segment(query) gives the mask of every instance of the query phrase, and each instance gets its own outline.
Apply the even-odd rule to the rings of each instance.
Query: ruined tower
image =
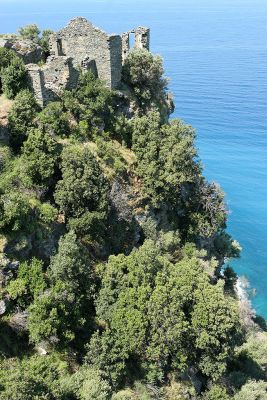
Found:
[[[87,67],[92,69],[101,80],[105,81],[108,86],[114,88],[118,87],[121,80],[121,35],[109,35],[94,26],[84,18],[77,18],[73,20],[64,28],[50,37],[50,54],[59,57],[63,56],[70,57],[73,61],[74,67],[81,67],[87,65]]]
[[[123,33],[122,36],[122,62],[124,65],[124,62],[128,55],[130,50],[130,35],[134,35],[135,42],[134,44],[134,48],[143,48],[148,50],[149,52],[150,48],[150,31],[148,28],[142,27],[137,27],[139,28]]]
[[[134,48],[144,48],[149,50],[149,39],[150,33],[148,28],[140,27],[130,31],[121,35],[114,34],[110,35],[95,27],[88,21],[84,18],[80,17],[71,20],[69,24],[58,32],[51,35],[49,40],[50,54],[45,65],[40,67],[35,64],[29,64],[27,67],[28,71],[29,83],[33,90],[40,105],[42,106],[55,99],[61,94],[64,89],[70,89],[76,87],[79,72],[91,70],[96,76],[105,82],[108,87],[116,89],[120,87],[122,66],[130,50],[130,35],[133,34],[135,38]]]

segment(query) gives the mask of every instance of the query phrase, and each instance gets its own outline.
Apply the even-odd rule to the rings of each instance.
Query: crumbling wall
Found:
[[[123,65],[125,61],[128,56],[130,49],[130,32],[127,32],[122,34],[122,63]]]
[[[122,62],[122,44],[121,37],[117,35],[116,35],[109,37],[110,60],[110,64],[111,84],[111,88],[117,88],[119,87],[121,82]]]
[[[119,85],[121,78],[121,37],[118,35],[109,35],[97,28],[84,18],[76,18],[69,23],[65,28],[50,37],[50,53],[60,57],[63,56],[71,57],[73,60],[73,65],[77,68],[81,67],[84,61],[90,59],[95,62],[96,70],[98,76],[101,80],[105,81],[108,86],[114,88]]]
[[[34,93],[37,101],[42,106],[46,105],[48,102],[56,100],[62,93],[66,89],[71,89],[76,86],[78,77],[78,72],[73,68],[72,61],[69,57],[61,56],[63,57],[49,57],[45,66],[39,67],[34,64],[27,65],[28,73],[28,82]]]
[[[122,65],[127,57],[130,50],[130,34],[134,34],[135,38],[135,47],[149,50],[150,42],[150,30],[147,28],[139,27],[122,35],[109,35],[97,28],[84,18],[79,17],[73,20],[64,28],[58,32],[51,35],[49,40],[50,56],[44,66],[40,67],[32,63],[28,64],[28,81],[34,92],[37,100],[41,106],[45,105],[50,101],[57,99],[64,89],[70,89],[76,87],[79,72],[91,70],[95,75],[105,82],[108,87],[113,88],[119,88],[121,83],[121,75]]]
[[[150,48],[150,29],[145,27],[138,27],[135,31],[135,46],[136,48],[140,48],[147,49],[149,52]]]
[[[149,52],[150,48],[150,29],[145,27],[139,27],[137,28],[127,32],[123,33],[121,37],[122,39],[122,63],[123,65],[125,61],[128,56],[130,49],[130,35],[134,33],[135,39],[135,41],[134,48],[147,49]]]

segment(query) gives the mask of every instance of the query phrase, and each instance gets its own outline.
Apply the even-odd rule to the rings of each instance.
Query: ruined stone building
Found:
[[[121,81],[121,72],[123,63],[129,52],[130,48],[130,35],[134,35],[135,39],[134,47],[149,49],[149,29],[142,27],[135,29],[121,35],[109,35],[97,28],[84,18],[79,17],[74,19],[64,28],[58,32],[51,35],[50,40],[50,54],[45,65],[41,66],[32,63],[27,65],[29,79],[29,83],[33,90],[39,103],[43,106],[52,100],[56,99],[64,89],[70,89],[76,86],[80,69],[85,71],[90,70],[111,88],[119,88]]]

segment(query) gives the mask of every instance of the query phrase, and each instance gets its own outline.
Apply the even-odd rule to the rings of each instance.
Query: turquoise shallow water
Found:
[[[34,0],[0,0],[0,32],[12,32],[24,24],[35,22],[43,28],[48,27],[56,29],[62,26],[71,18],[77,16],[85,16],[97,25],[109,32],[122,32],[139,25],[149,25],[152,30],[152,51],[159,53],[164,57],[166,72],[170,79],[170,89],[175,93],[176,107],[175,116],[180,117],[195,127],[198,133],[198,148],[208,179],[218,181],[226,193],[229,210],[229,231],[243,246],[242,258],[232,263],[239,275],[245,275],[256,290],[256,295],[253,299],[253,304],[257,311],[267,318],[267,124],[267,5],[266,0],[237,0],[233,1],[221,0],[86,0],[69,1]]]

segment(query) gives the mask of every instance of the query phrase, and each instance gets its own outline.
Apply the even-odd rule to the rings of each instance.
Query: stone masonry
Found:
[[[57,99],[64,89],[70,89],[76,87],[79,72],[91,70],[95,75],[105,82],[108,87],[113,88],[119,88],[121,81],[121,72],[124,61],[130,50],[130,35],[134,33],[135,39],[134,47],[139,48],[145,48],[149,51],[149,29],[142,27],[136,29],[120,35],[109,35],[97,28],[84,18],[80,17],[72,20],[66,27],[50,36],[50,54],[45,65],[41,67],[35,64],[27,64],[29,85],[33,90],[40,105],[44,106],[50,101]]]

